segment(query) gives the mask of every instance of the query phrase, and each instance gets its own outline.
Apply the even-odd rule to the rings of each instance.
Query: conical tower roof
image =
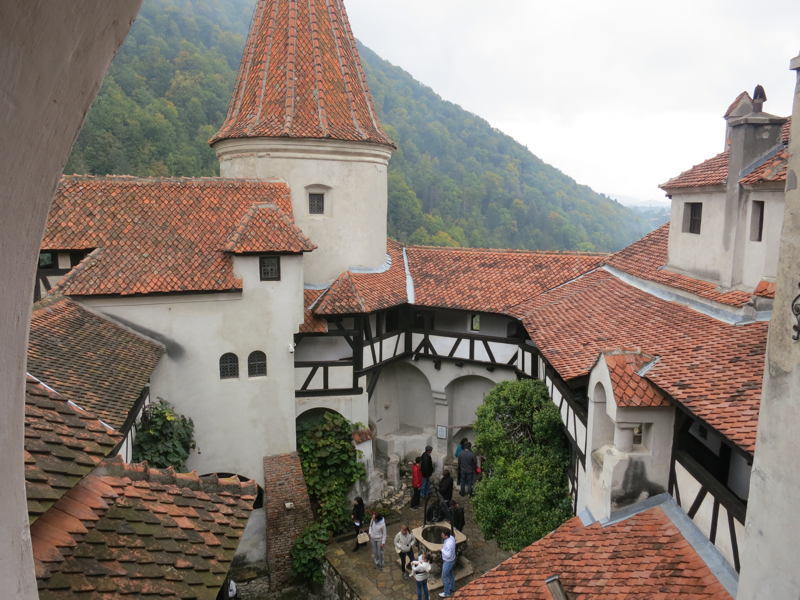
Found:
[[[258,0],[242,59],[238,78],[225,121],[210,143],[232,138],[277,137],[331,139],[395,145],[381,128],[342,0]]]

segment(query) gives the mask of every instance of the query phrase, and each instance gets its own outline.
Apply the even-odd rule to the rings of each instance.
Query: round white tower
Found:
[[[342,0],[295,2],[291,0],[259,0],[243,55],[238,78],[225,121],[211,142],[220,162],[222,177],[249,178],[279,178],[290,185],[295,221],[319,248],[304,259],[305,281],[311,284],[327,284],[350,267],[377,268],[385,261],[387,210],[387,168],[394,146],[380,126]]]

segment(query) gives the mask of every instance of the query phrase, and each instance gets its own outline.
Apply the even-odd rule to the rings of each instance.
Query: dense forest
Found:
[[[363,64],[385,129],[398,145],[389,172],[389,231],[392,236],[409,243],[540,249],[614,250],[634,240],[649,230],[648,223],[626,207],[580,184],[542,161],[510,137],[492,128],[486,121],[441,98],[401,70],[360,45]],[[130,34],[114,60],[65,169],[69,173],[200,176],[217,175],[217,161],[207,142],[224,118],[255,0],[146,0]]]

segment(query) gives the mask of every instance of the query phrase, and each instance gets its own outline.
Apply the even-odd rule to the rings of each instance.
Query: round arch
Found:
[[[425,430],[434,426],[434,404],[432,398],[431,386],[426,375],[414,363],[398,362],[384,366],[369,403],[369,421],[375,424],[377,435],[384,435],[403,430]]]
[[[473,428],[476,418],[476,410],[483,402],[486,395],[497,384],[492,379],[477,375],[466,375],[453,380],[446,386],[445,391],[449,406],[450,420],[449,439],[450,437],[449,452],[453,451],[460,440],[465,437],[472,441],[473,437]]]

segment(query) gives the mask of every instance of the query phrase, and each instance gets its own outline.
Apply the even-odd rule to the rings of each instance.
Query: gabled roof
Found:
[[[292,223],[291,201],[288,187],[285,183],[215,178],[181,179],[149,179],[145,178],[69,176],[62,178],[51,208],[41,248],[45,250],[75,250],[96,249],[62,280],[59,287],[66,295],[120,295],[204,291],[223,291],[240,289],[242,284],[233,272],[231,252],[302,252],[309,248],[309,242]],[[272,208],[257,208],[265,204],[274,204],[283,214]]]
[[[413,246],[406,249],[415,293],[415,303],[419,305],[502,313],[512,306],[568,281],[602,264],[607,254],[453,248]]]
[[[214,600],[225,578],[255,498],[256,487],[253,482],[241,483],[237,478],[219,479],[215,476],[199,478],[196,473],[177,474],[170,470],[149,469],[146,465],[126,465],[119,460],[105,463],[100,469],[86,477],[31,526],[31,534],[40,598],[46,600],[163,597]]]
[[[749,112],[752,108],[752,98],[748,91],[743,91],[732,102],[727,109],[723,117],[727,119],[735,114],[734,113],[740,106]]]
[[[164,351],[163,346],[142,337],[104,317],[85,309],[75,302],[65,297],[51,296],[34,306],[27,355],[27,367],[29,372],[55,388],[66,398],[82,406],[113,427],[121,428],[141,394]]]
[[[566,380],[587,375],[599,353],[610,347],[636,348],[661,358],[646,374],[646,378],[730,440],[748,452],[754,452],[766,345],[767,322],[757,322],[745,325],[730,325],[681,305],[663,300],[627,284],[604,270],[597,270],[541,295],[512,309],[522,319],[533,342],[559,374]]]
[[[716,284],[686,275],[670,271],[665,268],[668,260],[668,241],[670,224],[666,223],[637,241],[609,257],[607,264],[628,274],[697,295],[704,299],[726,305],[738,307],[750,302],[752,294],[738,290],[721,291]]]
[[[309,252],[318,247],[299,229],[285,212],[273,204],[254,204],[242,217],[239,224],[230,236],[224,249],[234,254],[248,254],[269,252],[280,253],[296,253]]]
[[[663,407],[670,406],[669,402],[657,388],[646,379],[638,374],[641,369],[657,359],[653,356],[645,354],[640,351],[612,350],[604,352],[603,356],[607,365],[613,390],[616,405],[620,407]]]
[[[382,129],[376,112],[342,0],[311,0],[304,2],[288,2],[281,0],[258,0],[249,35],[244,49],[236,86],[230,101],[225,121],[210,143],[232,138],[271,137],[311,138],[369,142],[393,146],[392,142]]]
[[[299,329],[299,333],[326,333],[328,330],[328,325],[325,319],[315,315],[312,309],[315,305],[318,299],[325,290],[309,289],[304,289],[304,320]]]
[[[729,593],[671,520],[661,506],[657,506],[605,527],[597,522],[584,527],[579,517],[574,517],[550,534],[524,549],[456,592],[455,599],[532,600],[553,600],[544,582],[552,575],[558,575],[570,600],[733,600]]]
[[[407,302],[405,265],[402,246],[390,238],[387,243],[388,268],[379,272],[364,273],[349,271],[342,273],[325,292],[314,309],[315,313],[321,315],[332,315],[354,313],[364,313],[387,308]]]
[[[25,470],[27,503],[30,523],[33,523],[109,454],[121,439],[120,434],[104,426],[98,419],[75,404],[70,402],[29,375],[26,379],[25,408]]]

